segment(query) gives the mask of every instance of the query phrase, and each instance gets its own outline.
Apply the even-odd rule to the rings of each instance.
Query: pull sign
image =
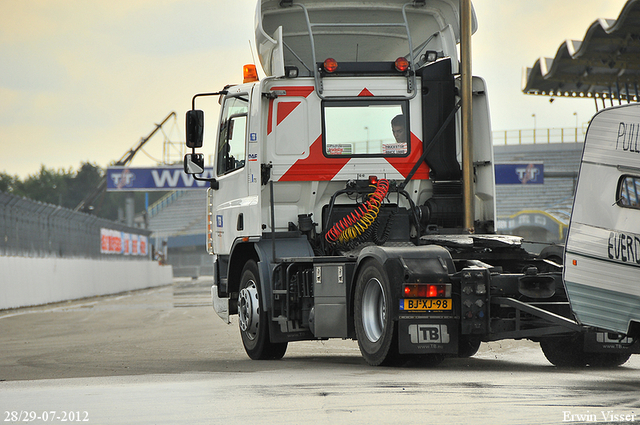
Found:
[[[315,281],[317,284],[321,284],[321,267],[317,266],[315,269]]]
[[[338,283],[343,285],[344,281],[343,266],[339,266],[337,271],[338,273]]]

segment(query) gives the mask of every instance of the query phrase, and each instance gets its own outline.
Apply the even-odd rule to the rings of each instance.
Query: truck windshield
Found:
[[[409,154],[409,145],[408,116],[402,112],[408,108],[405,101],[371,101],[367,100],[350,102],[326,101],[323,105],[323,118],[324,152],[326,156],[405,156]]]

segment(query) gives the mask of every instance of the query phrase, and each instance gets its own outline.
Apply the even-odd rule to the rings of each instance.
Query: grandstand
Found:
[[[164,238],[203,234],[205,228],[206,204],[206,195],[205,190],[172,191],[149,208],[149,228],[154,231],[154,236]]]
[[[213,274],[213,264],[212,260],[205,250],[206,208],[206,190],[184,190],[171,192],[149,208],[149,229],[153,232],[152,239],[160,250],[166,258],[167,263],[173,266],[174,277],[195,277]]]
[[[544,184],[496,184],[496,202],[497,218],[496,229],[498,233],[512,234],[542,242],[562,242],[568,225],[572,207],[574,193],[583,146],[581,143],[554,143],[511,145],[494,145],[494,159],[496,164],[513,163],[542,163],[544,167]]]

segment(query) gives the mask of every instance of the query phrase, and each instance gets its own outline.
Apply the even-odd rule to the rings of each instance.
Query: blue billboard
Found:
[[[495,183],[498,185],[523,184],[544,184],[544,164],[540,163],[536,164],[532,163],[510,163],[506,164],[495,164]]]
[[[107,191],[158,191],[177,190],[200,189],[209,187],[209,183],[197,180],[191,175],[186,174],[181,167],[164,167],[142,168],[116,167],[108,167],[107,172]],[[213,176],[213,168],[209,167],[198,177],[209,178]]]

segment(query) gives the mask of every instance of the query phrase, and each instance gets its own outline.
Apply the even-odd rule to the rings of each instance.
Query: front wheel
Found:
[[[360,350],[367,363],[373,366],[392,364],[398,357],[398,347],[396,325],[392,319],[391,300],[391,290],[389,280],[382,266],[376,260],[366,260],[356,281],[354,315],[356,334]]]
[[[249,357],[254,360],[275,360],[283,357],[287,348],[287,343],[273,343],[270,341],[268,315],[262,304],[261,289],[259,277],[258,267],[255,261],[249,260],[245,265],[241,275],[240,289],[238,300],[238,306],[239,326],[243,344],[246,352]]]

